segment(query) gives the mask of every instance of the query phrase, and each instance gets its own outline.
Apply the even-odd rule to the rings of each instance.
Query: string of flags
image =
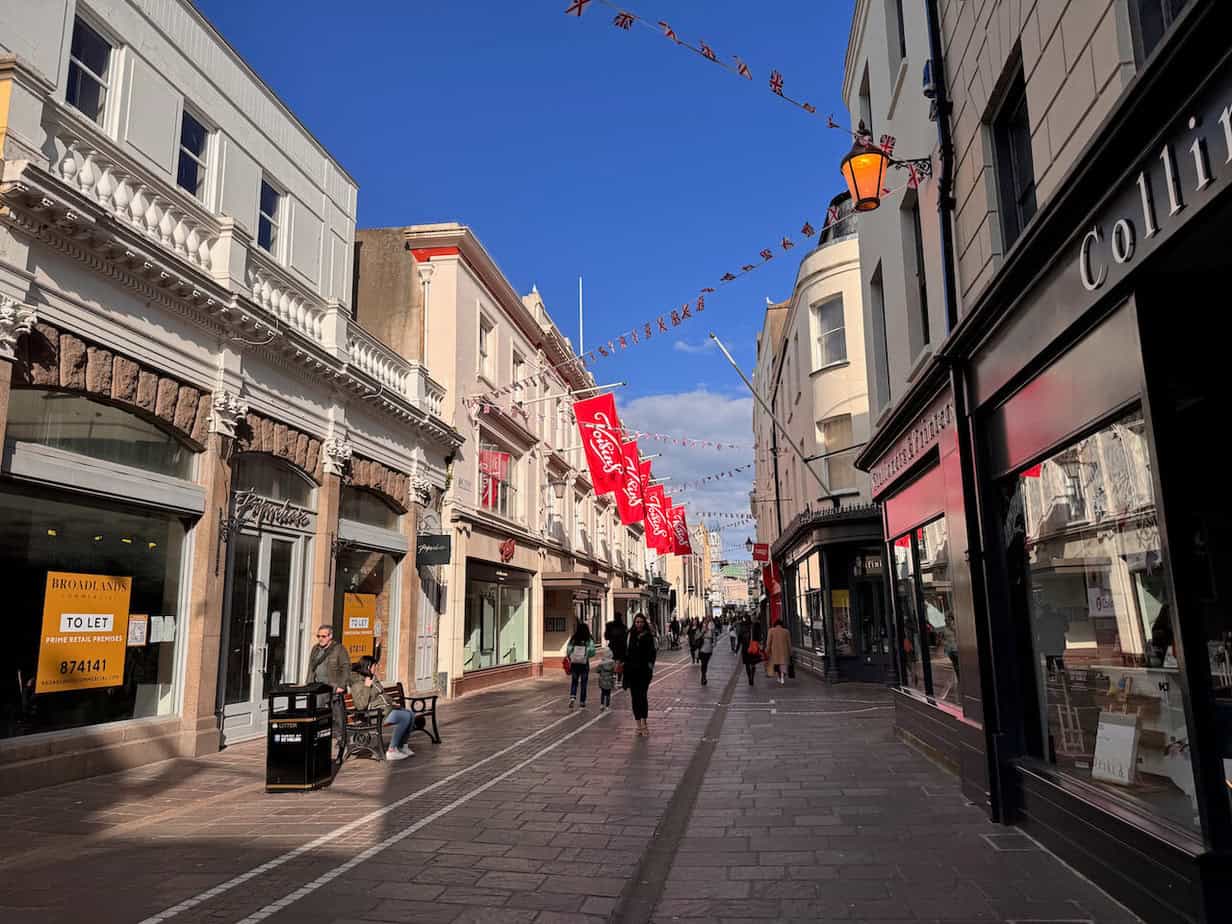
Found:
[[[673,485],[673,491],[678,494],[686,490],[695,489],[711,482],[717,481],[733,477],[737,474],[754,468],[752,464],[748,464],[730,469],[677,485]]]
[[[720,450],[735,449],[747,449],[752,448],[752,444],[738,443],[702,439],[684,438],[662,433],[648,433],[640,431],[629,431],[628,438],[661,442],[668,444],[696,448],[711,448]]]
[[[746,522],[756,519],[753,515],[746,513],[716,512],[695,512],[693,515],[702,520],[721,520],[729,522]]]
[[[636,25],[647,29],[668,39],[677,47],[691,52],[737,77],[750,81],[754,80],[752,70],[738,55],[720,56],[706,40],[687,41],[665,20],[652,20],[639,15],[608,0],[571,0],[565,14],[580,18],[593,1],[617,12],[611,23],[615,28],[628,32]],[[795,98],[786,92],[786,83],[782,72],[771,68],[766,85],[770,92],[782,100],[811,115],[817,115],[816,107],[807,101]]]

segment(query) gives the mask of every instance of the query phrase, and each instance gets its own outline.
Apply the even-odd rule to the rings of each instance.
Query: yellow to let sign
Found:
[[[132,577],[112,576],[48,571],[47,575],[35,694],[117,686],[122,684],[126,652],[128,616]]]
[[[377,594],[367,594],[345,593],[344,601],[342,642],[352,662],[365,655],[374,655],[376,608]]]

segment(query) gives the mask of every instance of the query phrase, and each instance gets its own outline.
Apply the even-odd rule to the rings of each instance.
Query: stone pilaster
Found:
[[[30,333],[37,318],[34,309],[5,296],[0,296],[0,448],[3,448],[7,420],[10,390],[14,364],[17,358],[17,341],[19,337]]]
[[[403,683],[404,690],[415,690],[417,643],[420,616],[419,605],[421,599],[419,574],[415,563],[420,507],[418,503],[410,502],[408,511],[402,518],[403,533],[408,538],[408,553],[399,565],[401,571],[399,609],[398,679]]]

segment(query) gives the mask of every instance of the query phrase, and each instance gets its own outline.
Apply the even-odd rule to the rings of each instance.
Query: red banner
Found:
[[[623,458],[620,423],[616,413],[614,397],[611,393],[576,402],[573,406],[594,489],[596,495],[619,491],[623,480]]]
[[[510,460],[510,454],[493,450],[480,450],[479,457],[479,469],[482,475],[481,492],[481,506],[495,509],[498,505],[499,484],[508,480]]]
[[[644,493],[646,522],[649,527],[646,534],[647,546],[664,555],[671,550],[670,539],[663,489],[661,484],[648,489]]]
[[[644,517],[643,496],[643,489],[640,471],[641,465],[637,443],[635,441],[622,444],[623,469],[620,488],[615,492],[617,507],[622,524],[629,525],[642,521]]]
[[[689,555],[693,553],[685,514],[685,507],[681,506],[672,506],[669,511],[669,521],[672,533],[673,552],[678,555]]]
[[[768,543],[755,543],[753,549],[753,561],[766,562],[770,560]]]

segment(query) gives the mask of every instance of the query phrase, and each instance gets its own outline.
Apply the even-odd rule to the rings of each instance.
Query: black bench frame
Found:
[[[340,762],[352,757],[366,755],[378,760],[384,760],[388,745],[384,733],[383,715],[380,709],[356,710],[348,692],[346,696],[345,720],[342,731],[342,741],[339,748]],[[417,731],[424,732],[436,745],[441,743],[436,715],[437,694],[417,694],[407,698],[401,683],[385,688],[385,693],[395,708],[407,709],[414,716],[407,736]]]

